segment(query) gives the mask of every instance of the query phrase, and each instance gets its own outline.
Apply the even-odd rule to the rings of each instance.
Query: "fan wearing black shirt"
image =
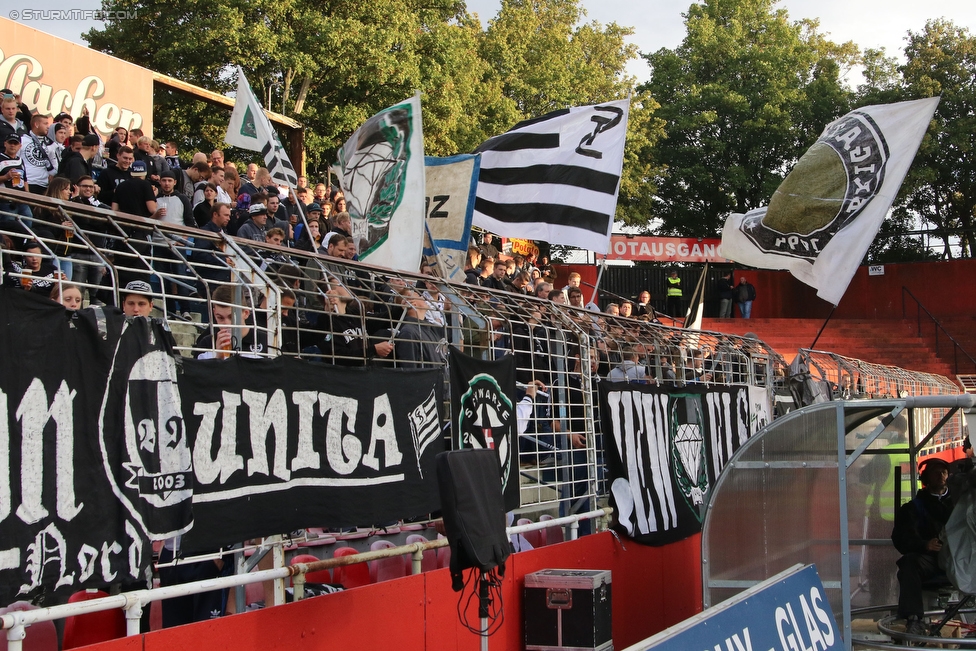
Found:
[[[131,178],[130,168],[135,159],[133,150],[127,146],[118,147],[117,162],[113,167],[112,163],[98,175],[97,181],[100,189],[98,197],[99,201],[107,205],[112,205],[114,201],[114,194],[117,187],[122,182]]]
[[[144,161],[133,161],[131,165],[131,175],[128,180],[124,180],[115,187],[113,201],[111,205],[113,210],[143,217],[153,217],[157,211],[156,196],[151,183],[146,180],[147,169]]]

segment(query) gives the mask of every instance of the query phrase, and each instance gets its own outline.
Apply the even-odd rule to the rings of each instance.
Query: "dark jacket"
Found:
[[[422,321],[410,316],[406,316],[395,338],[395,363],[397,368],[432,368],[445,360],[438,348],[440,339],[438,328],[426,321]]]
[[[57,176],[68,179],[72,184],[77,184],[78,180],[83,176],[92,176],[92,170],[91,162],[84,159],[81,153],[66,149],[63,154],[57,172]]]
[[[947,490],[944,496],[937,496],[922,488],[912,500],[900,506],[896,512],[894,527],[891,535],[892,543],[901,554],[926,553],[926,545],[929,540],[940,537],[941,532],[949,518],[954,504],[951,494]]]
[[[0,119],[0,143],[4,142],[7,136],[13,134],[21,136],[27,133],[27,129],[22,127],[15,129],[14,126],[9,123],[4,119]]]
[[[486,288],[503,291],[511,291],[511,288],[504,279],[498,279],[491,275],[481,281],[481,285]]]
[[[730,300],[734,299],[734,288],[731,280],[727,277],[721,277],[718,282],[718,287],[721,300]]]
[[[755,287],[746,281],[745,283],[740,283],[735,289],[735,301],[739,303],[744,303],[748,301],[754,301],[756,297]]]
[[[102,171],[97,182],[100,189],[98,195],[98,200],[110,207],[114,200],[115,190],[120,183],[131,178],[131,172],[128,170],[122,171],[115,165],[110,164],[107,168]]]

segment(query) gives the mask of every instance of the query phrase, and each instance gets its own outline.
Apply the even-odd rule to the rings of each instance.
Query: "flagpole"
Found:
[[[831,310],[819,330],[814,340],[810,346],[810,349],[815,349],[816,344],[831,318],[836,308],[836,305],[833,305]]]
[[[593,291],[591,294],[590,303],[595,303],[595,299],[597,295],[598,289],[602,279],[602,277],[606,267],[606,256],[601,261],[600,269],[599,269],[597,278],[596,283],[593,287]]]
[[[703,311],[704,286],[709,263],[706,261],[701,275],[692,296],[692,300],[686,315],[683,327],[687,329],[698,320],[699,326],[695,329],[700,329],[700,322],[698,312]]]

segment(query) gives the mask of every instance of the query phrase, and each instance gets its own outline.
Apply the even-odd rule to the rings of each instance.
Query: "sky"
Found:
[[[965,0],[782,0],[778,6],[786,9],[792,19],[819,18],[822,30],[837,42],[852,40],[862,48],[885,47],[889,55],[900,57],[907,31],[920,31],[929,19],[944,17],[976,33],[976,2]],[[582,0],[588,19],[604,23],[615,22],[636,29],[631,41],[643,52],[653,52],[663,47],[674,48],[680,43],[685,33],[682,15],[691,3],[683,0]],[[18,21],[32,27],[84,45],[80,35],[92,27],[99,27],[101,23],[81,15],[70,17],[48,14],[47,19]],[[34,0],[22,3],[10,0],[0,14],[8,18],[21,5],[36,11],[67,10],[98,10],[101,6],[100,0]],[[467,0],[469,12],[477,13],[484,26],[496,14],[500,6],[500,0]],[[631,62],[628,72],[644,82],[648,76],[648,68],[642,60]],[[860,80],[855,71],[849,82],[855,86]]]

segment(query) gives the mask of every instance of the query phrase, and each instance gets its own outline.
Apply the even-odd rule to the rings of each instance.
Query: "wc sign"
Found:
[[[630,650],[685,651],[691,649],[749,651],[827,651],[844,649],[844,643],[815,566],[810,565],[781,573],[698,615],[633,646]]]

